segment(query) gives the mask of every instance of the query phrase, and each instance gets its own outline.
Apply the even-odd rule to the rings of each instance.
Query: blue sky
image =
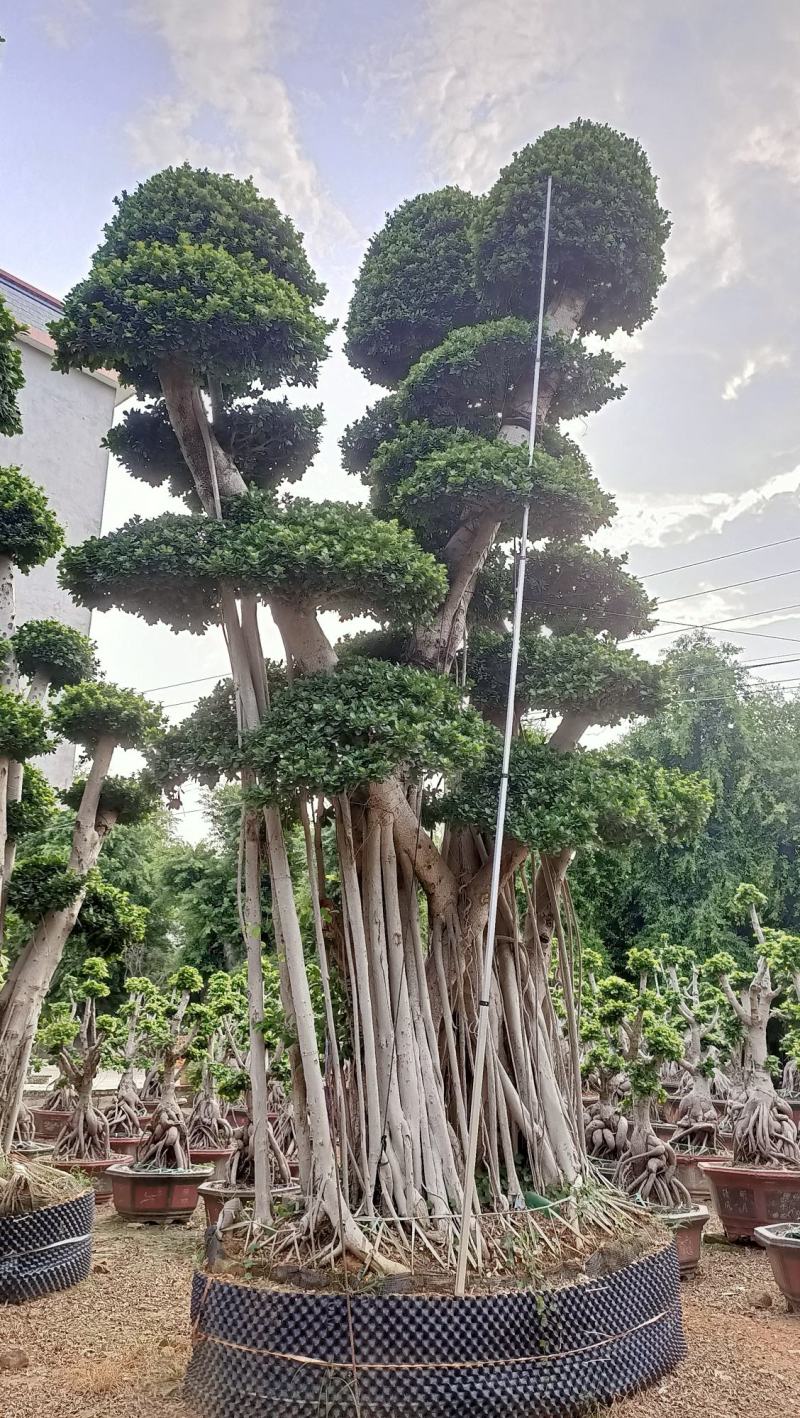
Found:
[[[26,0],[1,21],[0,100],[2,191],[0,264],[59,295],[83,274],[115,193],[168,163],[187,159],[254,176],[294,217],[330,290],[330,311],[341,318],[365,243],[386,212],[406,196],[449,181],[483,191],[515,149],[548,127],[580,115],[607,121],[639,137],[649,154],[673,220],[666,284],[656,317],[641,333],[611,342],[626,363],[627,396],[577,429],[601,479],[617,495],[621,517],[606,539],[642,573],[800,534],[800,403],[797,396],[800,317],[796,298],[800,219],[800,10],[789,0],[472,0],[408,0],[403,6],[341,0]],[[800,611],[771,611],[800,601],[800,574],[718,593],[713,587],[800,566],[799,543],[660,578],[651,587],[667,598],[700,590],[705,594],[664,608],[664,615],[697,623],[748,614],[728,630],[753,661],[800,653]],[[162,636],[114,615],[98,620],[97,633],[110,674],[142,687],[224,667],[220,645]],[[338,468],[337,437],[375,395],[336,349],[320,381],[328,422],[326,445],[307,487],[312,495],[364,496]],[[160,510],[166,501],[112,470],[106,524]],[[800,672],[799,662],[766,673],[781,679]]]

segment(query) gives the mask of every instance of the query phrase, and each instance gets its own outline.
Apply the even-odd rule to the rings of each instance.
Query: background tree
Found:
[[[744,964],[752,953],[745,922],[736,922],[730,915],[730,899],[741,880],[756,880],[768,898],[768,915],[789,929],[800,923],[800,887],[796,845],[800,828],[800,705],[741,669],[734,647],[715,644],[701,632],[680,638],[663,659],[663,705],[646,724],[637,725],[622,741],[624,751],[639,760],[655,760],[667,769],[703,773],[713,791],[713,804],[705,831],[687,845],[664,841],[585,854],[575,863],[573,889],[583,925],[604,944],[619,967],[630,942],[641,936],[653,944],[663,934],[703,956],[724,949]]]

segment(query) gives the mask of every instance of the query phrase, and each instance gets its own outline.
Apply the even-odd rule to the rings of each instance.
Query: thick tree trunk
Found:
[[[264,1014],[264,994],[262,961],[260,814],[256,809],[246,809],[244,819],[244,845],[245,879],[244,908],[248,986],[248,1015],[253,1134],[254,1183],[255,1191],[253,1220],[258,1227],[270,1225],[272,1216],[269,1159],[266,1044],[262,1030]],[[243,789],[252,786],[243,776]]]
[[[16,961],[0,994],[0,1150],[6,1150],[12,1139],[32,1046],[42,1006],[67,941],[75,925],[85,894],[85,884],[67,908],[47,913],[39,923]],[[109,738],[98,742],[75,822],[69,866],[84,882],[98,859],[104,838],[114,819],[109,815],[98,816],[101,788],[110,766],[115,744]]]

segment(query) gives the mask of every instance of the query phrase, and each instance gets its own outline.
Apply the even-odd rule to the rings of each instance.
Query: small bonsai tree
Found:
[[[102,1029],[98,1028],[97,1001],[109,995],[109,967],[106,960],[99,956],[86,958],[83,963],[78,986],[78,998],[82,1003],[78,1019],[64,1020],[59,1059],[61,1072],[78,1096],[71,1116],[56,1140],[54,1156],[57,1160],[70,1161],[107,1160],[111,1158],[108,1121],[104,1113],[96,1107],[93,1098],[93,1085],[101,1060],[104,1044]]]
[[[230,976],[225,972],[216,972],[207,982],[204,1005],[194,1007],[193,1018],[197,1031],[197,1041],[193,1072],[199,1077],[199,1087],[187,1124],[189,1149],[213,1149],[227,1147],[233,1143],[233,1128],[223,1114],[218,1088],[220,1067],[223,1063],[226,1039],[225,1021],[237,1007],[236,992]]]
[[[673,1148],[658,1138],[653,1127],[653,1103],[662,1095],[661,1068],[669,1060],[680,1061],[683,1055],[683,1045],[680,1035],[667,1020],[664,998],[647,985],[658,967],[654,952],[643,948],[632,948],[627,957],[628,970],[638,978],[638,987],[619,977],[610,976],[600,982],[598,988],[598,1015],[620,1039],[620,1050],[630,1084],[631,1122],[624,1151],[614,1175],[615,1184],[637,1201],[671,1209],[692,1205],[689,1194],[677,1176],[677,1165]]]
[[[196,969],[184,965],[169,978],[162,1008],[150,1017],[150,1041],[158,1051],[162,1080],[160,1094],[137,1151],[135,1166],[139,1169],[186,1169],[191,1166],[186,1121],[177,1101],[176,1090],[177,1071],[181,1061],[185,1060],[199,1032],[199,1025],[188,1024],[187,1016],[192,996],[202,991],[202,978]]]
[[[733,1115],[733,1158],[736,1165],[800,1167],[800,1144],[789,1104],[777,1094],[771,1073],[767,1034],[768,1025],[775,1012],[773,1003],[782,991],[773,987],[766,940],[759,914],[766,904],[766,898],[753,884],[742,883],[735,893],[733,906],[736,913],[750,922],[760,950],[755,972],[749,982],[744,981],[737,991],[734,987],[736,963],[732,956],[721,952],[705,961],[705,970],[716,979],[743,1031],[746,1043],[743,1099]]]
[[[684,1025],[684,1052],[679,1064],[692,1083],[679,1102],[676,1130],[672,1138],[672,1146],[687,1151],[717,1151],[719,1117],[713,1100],[711,1083],[716,1069],[720,1051],[725,1051],[725,1041],[719,1020],[725,1003],[719,990],[701,980],[701,968],[691,951],[665,943],[659,957],[669,986],[668,1000],[677,1024]]]
[[[148,1110],[135,1085],[135,1068],[141,1057],[145,1041],[152,1027],[151,1016],[159,1008],[160,992],[148,977],[130,977],[125,982],[126,1000],[110,1028],[106,1028],[108,1053],[111,1062],[122,1070],[114,1099],[105,1111],[111,1137],[134,1137],[140,1134]]]

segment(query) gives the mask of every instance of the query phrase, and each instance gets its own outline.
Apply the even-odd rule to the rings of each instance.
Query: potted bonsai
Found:
[[[213,1173],[213,1164],[192,1165],[185,1118],[175,1096],[177,1070],[194,1044],[198,1032],[189,1015],[192,996],[202,991],[202,978],[196,969],[184,965],[170,977],[159,1009],[150,1011],[148,1029],[151,1045],[158,1051],[163,1079],[161,1093],[137,1149],[135,1160],[129,1163],[116,1163],[109,1171],[116,1210],[124,1219],[153,1221],[188,1220],[197,1205],[199,1184]]]
[[[104,1037],[97,1021],[97,1000],[109,996],[109,964],[101,957],[88,957],[82,964],[78,988],[78,999],[83,1002],[79,1018],[65,1018],[60,1027],[59,1066],[75,1092],[77,1100],[70,1116],[56,1139],[53,1160],[55,1166],[63,1170],[78,1171],[91,1179],[98,1202],[110,1200],[111,1188],[105,1173],[115,1158],[110,1146],[108,1120],[94,1103],[93,1086],[103,1053]],[[54,1023],[49,1026],[53,1040],[59,1026]]]
[[[760,952],[752,979],[738,973],[734,957],[721,952],[707,960],[705,969],[717,978],[722,991],[743,1032],[745,1043],[744,1098],[733,1116],[733,1162],[701,1162],[700,1167],[709,1177],[714,1203],[729,1239],[753,1238],[756,1227],[775,1220],[800,1222],[800,1146],[789,1103],[777,1094],[770,1071],[767,1028],[776,1011],[773,1005],[781,990],[773,985],[766,940],[758,912],[766,905],[764,895],[753,885],[745,882],[737,889],[733,906],[749,918]]]
[[[718,1072],[719,1053],[726,1045],[721,1022],[721,1015],[725,1002],[719,990],[701,980],[701,969],[689,950],[665,945],[661,955],[669,986],[669,1000],[676,1024],[683,1025],[684,1050],[681,1066],[690,1084],[680,1098],[671,1142],[680,1177],[693,1199],[704,1204],[710,1200],[710,1186],[706,1176],[697,1165],[697,1158],[725,1160],[725,1150],[720,1143],[720,1117],[712,1093],[712,1081]]]
[[[639,980],[637,985],[614,975],[598,982],[597,1016],[620,1040],[620,1051],[630,1086],[630,1123],[623,1150],[614,1173],[614,1184],[630,1197],[653,1210],[675,1232],[681,1275],[689,1275],[696,1269],[699,1259],[703,1228],[709,1216],[707,1208],[695,1205],[679,1176],[676,1155],[670,1144],[656,1135],[653,1125],[653,1108],[662,1095],[661,1073],[664,1063],[683,1060],[683,1043],[679,1033],[668,1020],[666,999],[647,986],[658,965],[653,951],[636,946],[627,953],[627,968]]]
[[[252,1202],[255,1194],[255,1159],[256,1143],[248,1046],[247,985],[245,972],[239,971],[229,977],[228,1007],[222,1021],[225,1042],[222,1059],[215,1067],[216,1086],[219,1097],[231,1106],[243,1100],[244,1108],[238,1109],[231,1140],[232,1146],[222,1175],[203,1183],[200,1190],[209,1224],[216,1224],[224,1204],[236,1198],[243,1202]],[[292,1165],[286,1154],[294,1143],[286,1098],[279,1075],[285,1071],[285,1063],[280,1035],[286,1027],[278,993],[277,972],[273,962],[264,960],[264,978],[267,985],[263,1029],[265,1038],[274,1048],[265,1050],[265,1065],[268,1071],[266,1130],[272,1183],[287,1187],[293,1183]]]
[[[77,1102],[77,1095],[73,1086],[60,1070],[59,1061],[63,1038],[73,1038],[76,1027],[77,1002],[73,997],[69,1002],[62,1000],[48,1007],[36,1035],[36,1046],[41,1055],[55,1064],[58,1069],[56,1077],[38,1106],[32,1106],[29,1111],[33,1121],[35,1139],[54,1142],[68,1121]]]
[[[125,982],[126,1000],[109,1030],[107,1049],[111,1060],[121,1071],[115,1097],[105,1110],[108,1123],[111,1148],[117,1154],[134,1156],[142,1135],[142,1126],[149,1113],[135,1084],[135,1069],[147,1031],[148,1011],[158,1006],[159,990],[148,977],[129,977]]]
[[[87,604],[128,604],[141,595],[149,615],[199,627],[224,620],[243,740],[227,763],[246,780],[242,838],[242,911],[251,998],[251,1069],[257,1132],[254,1236],[271,1227],[263,1135],[265,1066],[261,1049],[261,855],[269,872],[287,1019],[305,1214],[277,1238],[351,1270],[408,1276],[416,1245],[433,1246],[445,1272],[473,1240],[471,1275],[490,1252],[519,1290],[515,1231],[527,1244],[531,1218],[516,1214],[515,1140],[530,1155],[538,1190],[557,1186],[567,1206],[583,1201],[585,1162],[569,950],[557,940],[568,1014],[569,1058],[553,1028],[546,979],[536,1000],[538,959],[559,928],[571,854],[610,832],[678,834],[702,822],[707,797],[696,782],[573,751],[590,722],[615,722],[652,704],[657,674],[612,642],[648,624],[649,602],[618,562],[582,544],[612,509],[557,422],[615,396],[610,360],[586,350],[580,334],[636,327],[652,310],[667,223],[642,149],[602,125],[582,123],[544,135],[507,166],[486,202],[449,189],[406,204],[372,243],[351,316],[352,357],[400,389],[360,467],[390,438],[392,466],[381,484],[374,466],[375,511],[276,499],[246,481],[267,479],[264,430],[278,423],[265,391],[286,380],[313,382],[327,333],[315,309],[322,295],[291,223],[249,183],[186,167],[159,174],[122,199],[88,277],[70,296],[54,329],[60,368],[112,364],[154,403],[136,412],[150,470],[160,439],[162,469],[205,515],[172,514],[156,528],[139,522],[69,553],[64,577]],[[512,574],[505,531],[536,490],[536,540],[551,540],[530,583],[525,616],[532,656],[524,703],[560,717],[554,747],[522,734],[514,758],[514,814],[505,839],[497,967],[491,986],[493,1041],[484,1088],[470,1057],[477,1019],[488,1020],[475,969],[486,946],[488,875],[501,758],[490,720],[466,712],[452,672],[481,570],[495,541],[502,582],[495,618],[502,623]],[[530,1388],[558,1383],[612,1398],[621,1382],[612,1350],[603,1351],[591,1390],[576,1358],[546,1371],[537,1310],[552,1335],[560,1298],[523,1292],[438,1302],[422,1341],[449,1350],[452,1324],[469,1318],[490,1333],[490,1317],[522,1303]],[[253,1352],[197,1342],[189,1391],[202,1409],[221,1353],[265,1413],[280,1407],[270,1371],[280,1314],[316,1313],[306,1294],[249,1291]],[[411,1314],[430,1303],[416,1296],[358,1297],[359,1323],[387,1331],[363,1406],[398,1411],[396,1386],[422,1383],[423,1364],[392,1364]],[[531,418],[535,291],[530,277],[541,249],[546,177],[559,174],[539,411],[551,439],[532,471],[524,445]],[[316,613],[372,607],[409,645],[413,666],[372,657],[341,665]],[[653,1280],[648,1256],[636,1262],[636,1293],[653,1305],[646,1377],[662,1374],[681,1354],[674,1257],[666,1247]],[[465,1142],[471,1094],[486,1116],[479,1158],[499,1203],[490,1216],[456,1224],[476,1180]],[[268,602],[285,640],[293,682],[268,702],[256,599]],[[314,794],[302,887],[289,860],[283,820]],[[322,1373],[312,1360],[293,1366],[298,1407],[326,1407],[319,1378],[338,1384],[333,1407],[349,1375]],[[218,1276],[196,1278],[197,1341],[215,1325],[217,1306],[233,1299]],[[326,874],[315,844],[319,810],[330,818],[337,900],[320,904]],[[319,1042],[308,968],[311,931],[320,961],[330,1074]],[[418,819],[426,784],[446,771],[449,801],[430,834]],[[340,971],[348,1032],[332,1025],[325,947]],[[362,345],[378,336],[395,364],[385,375]],[[130,420],[115,446],[132,462],[135,427]],[[458,1363],[442,1365],[441,1387],[466,1381]],[[574,1285],[568,1303],[590,1303],[592,1285]],[[577,581],[586,612],[569,621]],[[314,917],[304,941],[297,903]],[[630,1332],[624,1296],[613,1317]],[[499,1209],[506,1223],[501,1246],[493,1234]],[[597,1329],[587,1313],[576,1330]],[[338,1038],[349,1054],[339,1069]]]
[[[225,972],[215,972],[207,982],[204,1005],[195,1007],[194,1022],[197,1036],[191,1072],[199,1084],[194,1103],[186,1123],[191,1162],[214,1163],[216,1177],[223,1178],[225,1169],[224,1165],[233,1152],[234,1128],[224,1115],[222,1103],[218,1089],[219,1068],[222,1063],[226,1039],[225,1022],[237,1006],[236,993],[230,975]]]

